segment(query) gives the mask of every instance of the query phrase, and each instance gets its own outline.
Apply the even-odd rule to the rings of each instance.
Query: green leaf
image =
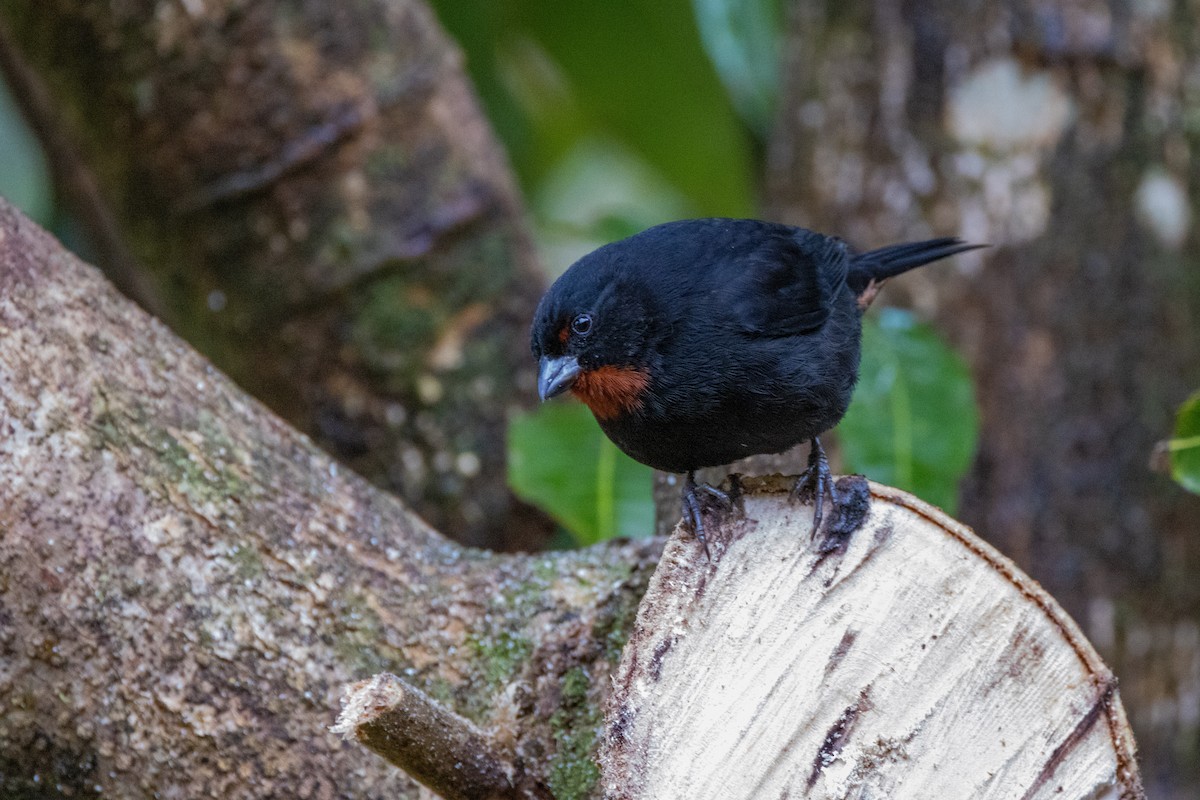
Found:
[[[916,322],[910,313],[885,307],[879,315],[864,318],[862,372],[851,407],[837,430],[848,468],[873,480],[909,491],[953,514],[959,481],[969,465],[976,446],[978,422],[971,381],[965,364],[942,343],[931,327]]]
[[[759,137],[765,139],[773,122],[774,112],[779,86],[782,31],[782,16],[779,0],[693,0],[693,7],[703,44],[739,114]]]
[[[1167,444],[1170,453],[1172,476],[1179,484],[1191,492],[1200,494],[1200,390],[1191,396],[1181,407],[1178,413],[1173,437]]]
[[[0,81],[0,154],[0,194],[41,225],[48,226],[53,216],[53,201],[49,171],[40,147],[25,123],[6,87]]]
[[[668,0],[639,4],[568,0],[550,3],[533,0],[432,0],[442,22],[466,51],[470,72],[526,191],[535,189],[581,141],[599,138],[615,143],[644,162],[690,201],[700,215],[745,216],[753,212],[754,176],[749,137],[702,44],[690,0]]]
[[[695,210],[681,193],[668,183],[643,160],[614,141],[588,138],[580,141],[542,182],[532,199],[531,205],[537,221],[536,230],[543,263],[556,274],[587,253],[606,243],[629,236],[661,222],[695,215]]]
[[[509,484],[518,496],[541,507],[574,533],[580,544],[587,545],[617,536],[644,537],[652,534],[654,527],[654,510],[651,488],[651,470],[620,452],[605,436],[586,407],[575,403],[556,402],[542,406],[534,413],[518,415],[510,424],[508,450]]]

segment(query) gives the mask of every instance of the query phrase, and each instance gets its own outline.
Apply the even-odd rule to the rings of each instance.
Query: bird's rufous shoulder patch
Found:
[[[634,411],[642,405],[642,394],[650,383],[647,372],[630,367],[603,366],[596,369],[580,372],[571,389],[573,394],[588,406],[597,418],[604,420],[611,419],[623,413]]]

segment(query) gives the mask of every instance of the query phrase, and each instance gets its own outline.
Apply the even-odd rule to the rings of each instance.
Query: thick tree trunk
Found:
[[[608,680],[661,545],[652,542],[611,544],[588,550],[520,558],[468,550],[447,541],[402,506],[338,464],[256,402],[27,220],[0,200],[0,797],[417,797],[415,785],[399,771],[329,732],[338,711],[340,686],[382,670],[393,672],[445,709],[444,719],[464,718],[485,734],[495,760],[511,766],[518,785],[586,793],[598,776],[591,759]]]
[[[928,0],[820,3],[797,0],[791,7],[783,109],[770,151],[769,196],[774,216],[843,234],[866,245],[931,234],[955,234],[995,244],[983,268],[969,257],[914,275],[897,288],[917,307],[935,315],[973,364],[983,422],[981,449],[963,492],[962,516],[1031,573],[1080,620],[1120,678],[1142,752],[1151,796],[1193,798],[1200,789],[1200,720],[1193,700],[1200,692],[1200,539],[1195,534],[1200,504],[1147,467],[1155,441],[1168,435],[1173,410],[1200,381],[1200,257],[1192,210],[1200,189],[1193,154],[1200,142],[1192,117],[1200,52],[1194,8],[1184,3],[963,3]]]
[[[458,53],[420,0],[373,0],[362,2],[165,3],[148,0],[107,4],[62,0],[0,1],[0,61],[49,148],[59,185],[91,232],[100,266],[250,391],[356,471],[400,494],[434,525],[468,542],[510,547],[538,541],[526,518],[514,517],[504,478],[504,433],[507,408],[533,395],[525,331],[541,286],[510,173],[464,78]]]

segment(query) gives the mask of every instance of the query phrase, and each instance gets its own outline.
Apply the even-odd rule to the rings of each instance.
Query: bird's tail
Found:
[[[856,295],[862,296],[873,283],[877,285],[887,279],[928,263],[967,251],[988,246],[968,243],[952,236],[930,240],[892,245],[853,256],[847,273],[847,283]]]

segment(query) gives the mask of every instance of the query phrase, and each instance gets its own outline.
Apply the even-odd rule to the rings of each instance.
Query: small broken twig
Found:
[[[549,798],[550,794],[537,786],[524,786],[515,766],[497,753],[497,748],[488,735],[469,720],[440,705],[422,691],[389,673],[383,673],[349,686],[343,701],[343,709],[333,730],[348,739],[356,740],[449,800],[520,798]]]

